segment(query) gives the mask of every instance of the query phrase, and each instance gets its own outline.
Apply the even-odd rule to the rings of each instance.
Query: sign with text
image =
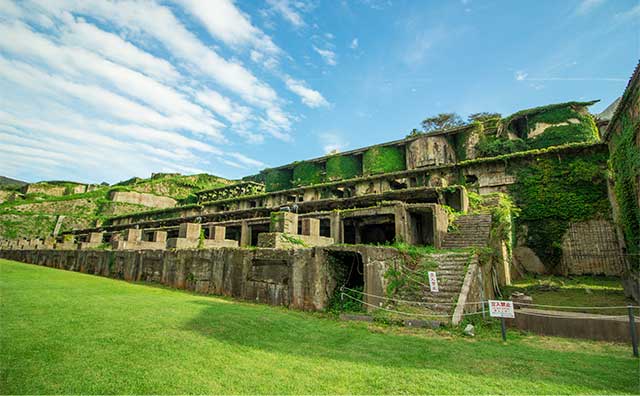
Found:
[[[489,299],[490,316],[492,317],[511,318],[515,318],[514,311],[514,306],[512,301],[490,300]]]
[[[436,273],[437,272],[433,272],[429,271],[428,274],[430,290],[432,292],[439,292],[438,283]]]

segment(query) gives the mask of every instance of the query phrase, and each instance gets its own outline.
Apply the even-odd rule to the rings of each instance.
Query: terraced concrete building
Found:
[[[367,307],[397,307],[409,301],[417,304],[420,314],[447,317],[457,323],[463,313],[479,308],[471,303],[491,298],[514,276],[526,272],[638,276],[631,258],[635,231],[624,223],[636,213],[620,183],[629,183],[624,175],[612,179],[607,164],[611,153],[621,148],[613,134],[636,136],[628,143],[638,148],[637,70],[613,117],[599,120],[587,111],[594,102],[569,102],[520,111],[508,117],[488,119],[453,129],[413,135],[394,141],[263,170],[234,184],[199,192],[194,204],[111,217],[98,227],[73,231],[55,241],[5,241],[1,255],[31,262],[131,280],[149,280],[208,293],[226,294],[241,298],[304,309],[324,309],[340,291],[355,291],[351,296]],[[636,127],[621,132],[620,112]],[[80,249],[69,250],[69,243],[80,243]],[[437,287],[431,281],[429,272],[435,272]],[[637,193],[637,181],[631,183]]]

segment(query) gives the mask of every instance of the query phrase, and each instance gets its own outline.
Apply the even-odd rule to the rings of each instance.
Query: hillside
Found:
[[[0,176],[0,188],[17,188],[26,185],[27,183],[23,181],[18,180],[3,176]]]
[[[22,193],[0,186],[0,238],[43,237],[50,235],[54,229],[59,216],[65,216],[61,224],[61,231],[67,231],[76,228],[85,228],[95,226],[111,216],[150,210],[154,207],[135,203],[113,201],[112,192],[129,192],[147,194],[154,196],[172,198],[180,205],[195,202],[195,192],[204,189],[214,188],[228,184],[233,181],[207,174],[190,175],[170,174],[154,174],[150,179],[134,178],[112,185],[88,185],[72,182],[42,182],[23,185]]]

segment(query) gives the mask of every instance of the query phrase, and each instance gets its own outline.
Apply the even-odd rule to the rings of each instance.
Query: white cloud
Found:
[[[292,78],[287,78],[286,83],[288,89],[300,96],[303,103],[308,106],[314,108],[319,107],[328,106],[329,104],[323,96],[319,92],[309,88],[306,85],[303,81],[299,81]]]
[[[359,39],[357,38],[355,38],[351,41],[350,48],[355,50],[356,49],[359,47]]]
[[[294,7],[289,0],[267,0],[268,4],[272,7],[273,10],[280,14],[283,18],[289,22],[295,27],[301,27],[305,25],[305,23],[301,15]]]
[[[335,52],[332,51],[328,49],[323,49],[319,48],[314,45],[313,48],[324,60],[328,65],[335,66],[337,63],[336,56]]]
[[[522,81],[526,79],[528,75],[529,74],[521,70],[515,72],[514,76],[517,81]]]
[[[344,151],[350,144],[342,137],[342,135],[334,131],[318,134],[318,138],[325,154]]]
[[[640,18],[640,4],[636,5],[630,9],[624,12],[617,14],[616,15],[617,18],[622,21],[635,19]]]
[[[592,11],[592,10],[596,8],[603,3],[604,3],[604,0],[582,0],[578,5],[576,8],[575,13],[579,15],[585,15]]]
[[[260,143],[271,137],[290,142],[293,125],[300,117],[286,109],[289,105],[262,75],[266,73],[283,81],[285,87],[310,108],[330,106],[324,96],[305,82],[279,70],[279,60],[296,61],[274,43],[233,0],[216,0],[215,7],[211,3],[192,0],[168,0],[172,7],[154,0],[29,0],[10,2],[0,1],[0,139],[4,143],[0,149],[0,172],[14,171],[47,174],[114,181],[159,171],[200,172],[204,170],[215,173],[218,165],[242,169],[253,169],[266,166],[263,162],[242,154],[240,149],[228,150],[237,142],[243,144]],[[297,27],[305,26],[301,16],[313,6],[301,0],[291,1],[271,0],[272,9]],[[26,154],[40,157],[18,170],[11,162]],[[333,51],[325,50],[330,64],[336,60]],[[251,59],[248,67],[241,59]],[[254,63],[263,67],[256,72]]]

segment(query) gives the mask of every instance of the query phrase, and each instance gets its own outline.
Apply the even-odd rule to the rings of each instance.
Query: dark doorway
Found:
[[[241,227],[239,226],[232,226],[230,227],[226,227],[225,234],[225,239],[231,240],[240,241],[241,233]]]
[[[336,282],[336,288],[338,289],[343,286],[350,289],[363,290],[364,286],[364,267],[362,258],[360,254],[356,252],[342,251],[328,251],[328,257],[331,269],[331,272]]]
[[[250,226],[251,230],[251,246],[257,246],[258,244],[258,234],[262,233],[269,232],[269,224],[256,224]]]
[[[320,236],[327,237],[331,237],[330,219],[320,219]]]
[[[380,244],[393,243],[395,239],[395,223],[385,223],[383,224],[371,224],[362,226],[360,230],[361,238],[361,243],[368,244]]]
[[[434,242],[433,227],[433,214],[429,211],[425,211],[423,212],[414,212],[410,213],[410,220],[412,244],[426,246],[433,246]]]

